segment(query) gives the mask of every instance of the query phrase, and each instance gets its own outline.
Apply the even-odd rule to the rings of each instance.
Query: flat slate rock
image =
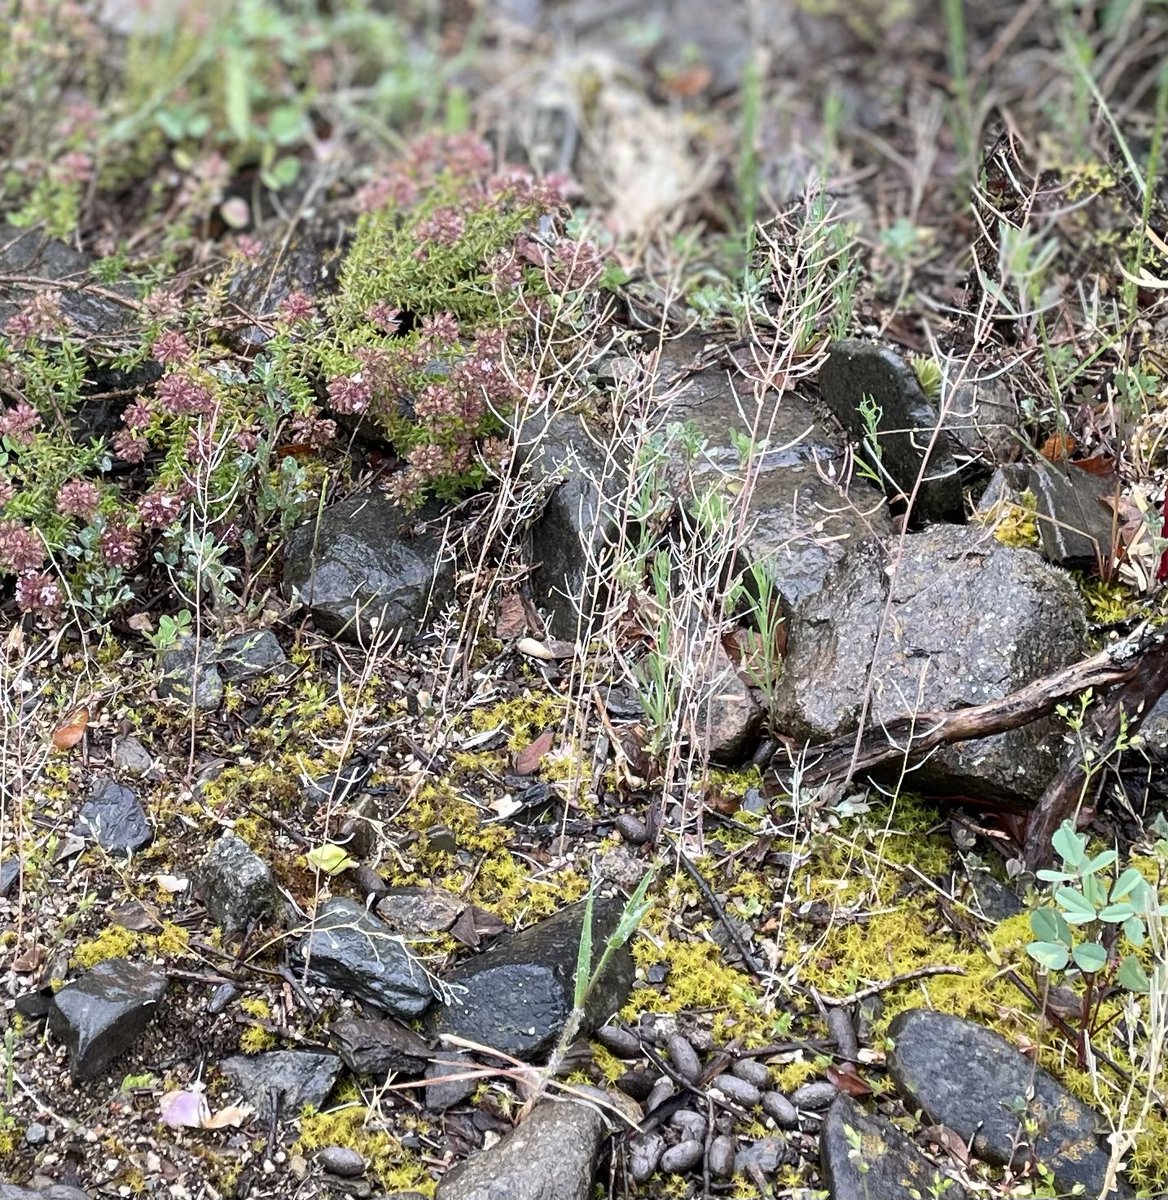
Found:
[[[343,1069],[342,1060],[335,1054],[298,1050],[264,1052],[256,1056],[241,1055],[229,1057],[220,1062],[219,1069],[236,1081],[248,1103],[255,1108],[257,1121],[270,1122],[275,1115],[285,1120],[295,1117],[305,1105],[310,1104],[319,1109],[325,1104]]]
[[[345,898],[335,898],[324,904],[318,912],[312,930],[302,942],[300,952],[308,960],[310,977],[316,982],[336,989],[375,1006],[391,1016],[407,1019],[420,1015],[433,1001],[433,991],[425,970],[409,953],[402,941],[386,924],[370,914],[362,905]]]
[[[330,1040],[345,1063],[355,1074],[366,1074],[384,1077],[387,1073],[417,1075],[424,1071],[431,1057],[428,1043],[409,1027],[393,1019],[369,1019],[345,1018],[334,1022],[329,1027]]]
[[[601,1137],[605,1134],[605,1123],[598,1110],[590,1106],[571,1102],[544,1101],[533,1110],[527,1119],[497,1142],[446,1173],[436,1190],[436,1200],[586,1200],[591,1195]]]
[[[132,1046],[151,1020],[166,991],[166,976],[158,970],[122,959],[112,959],[98,964],[55,994],[49,1012],[49,1029],[68,1049],[71,1073],[74,1079],[91,1078],[99,1074],[119,1055]]]
[[[443,978],[455,998],[434,1013],[430,1030],[434,1035],[453,1034],[530,1062],[553,1046],[572,1009],[575,975],[584,911],[582,902],[520,932],[501,935],[489,949],[454,969]],[[633,983],[633,962],[627,945],[615,953],[588,1002],[581,1036],[598,1027],[623,1004]],[[624,906],[619,898],[598,899],[593,906],[592,946],[600,948],[615,928]]]
[[[991,1030],[954,1016],[918,1008],[898,1015],[888,1032],[895,1045],[888,1055],[888,1068],[900,1091],[934,1123],[943,1124],[972,1146],[973,1154],[994,1164],[1020,1163],[1034,1158],[1051,1170],[1058,1189],[1068,1192],[1080,1184],[1086,1196],[1100,1196],[1110,1157],[1097,1136],[1098,1116],[1046,1072]],[[1031,1142],[1019,1114],[1020,1107],[1036,1119],[1038,1134]],[[1122,1183],[1107,1196],[1124,1200],[1135,1194]]]
[[[213,921],[230,936],[242,932],[252,923],[273,920],[280,911],[280,896],[271,870],[247,844],[233,835],[225,835],[217,841],[199,866],[196,875],[196,886]]]
[[[154,837],[144,809],[133,790],[111,778],[98,776],[91,784],[89,795],[76,820],[72,830],[73,836],[95,840],[103,849],[112,852],[137,851],[148,846]]]
[[[941,1195],[947,1200],[965,1200],[966,1190],[932,1163],[903,1132],[884,1118],[867,1112],[848,1096],[840,1092],[832,1103],[820,1131],[820,1157],[823,1174],[833,1200],[918,1200],[922,1197]]]

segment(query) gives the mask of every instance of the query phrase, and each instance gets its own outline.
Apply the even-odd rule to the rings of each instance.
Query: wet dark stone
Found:
[[[436,1200],[551,1200],[587,1200],[591,1193],[601,1139],[605,1132],[605,1122],[596,1108],[583,1104],[545,1101],[536,1106],[528,1118],[495,1144],[447,1172],[437,1187]]]
[[[215,653],[210,644],[192,636],[182,638],[160,655],[160,677],[155,687],[159,698],[176,700],[186,705],[192,705],[200,712],[211,712],[217,709],[223,697],[223,680],[215,661]]]
[[[786,1096],[779,1092],[767,1092],[763,1094],[761,1103],[764,1113],[777,1123],[779,1127],[785,1129],[796,1129],[799,1125],[798,1109]]]
[[[756,1168],[765,1175],[770,1176],[782,1165],[795,1161],[798,1156],[787,1144],[785,1140],[776,1137],[758,1139],[739,1148],[735,1161],[735,1174],[743,1173],[750,1167]]]
[[[680,1109],[670,1117],[669,1124],[680,1132],[683,1140],[704,1140],[708,1124],[705,1116],[690,1109]]]
[[[730,1178],[734,1172],[736,1153],[736,1143],[733,1137],[726,1135],[718,1135],[711,1143],[708,1158],[711,1175],[720,1179]]]
[[[834,1084],[826,1080],[819,1080],[806,1083],[795,1089],[791,1095],[791,1100],[797,1109],[812,1111],[817,1111],[827,1108],[833,1101],[838,1092]]]
[[[302,942],[300,952],[309,962],[309,973],[313,980],[374,1005],[390,1015],[408,1019],[419,1016],[433,1000],[433,992],[424,970],[412,957],[402,943],[385,924],[367,912],[363,906],[345,898],[335,898],[325,903],[318,911],[313,929]]]
[[[603,1026],[597,1030],[595,1036],[597,1041],[608,1050],[619,1057],[633,1060],[641,1055],[641,1046],[640,1039],[632,1032],[619,1026],[610,1024]]]
[[[731,1073],[740,1079],[745,1080],[761,1091],[768,1089],[771,1085],[771,1079],[769,1069],[764,1064],[753,1058],[743,1058],[734,1062],[731,1068]]]
[[[356,1074],[367,1074],[383,1077],[389,1072],[410,1076],[421,1074],[430,1060],[431,1052],[427,1042],[407,1026],[393,1020],[346,1018],[332,1023],[329,1028],[330,1039],[346,1065]]]
[[[288,661],[279,642],[271,630],[255,630],[234,635],[223,640],[218,647],[215,656],[215,663],[222,676],[230,681],[240,681],[270,672],[286,665]]]
[[[1109,561],[1114,539],[1112,498],[1116,495],[1117,483],[1116,477],[1096,475],[1069,464],[1056,464],[1040,457],[1030,468],[1029,485],[1034,494],[1037,525],[1043,556],[1053,563],[1070,568],[1096,569],[1099,564]]]
[[[647,1102],[652,1092],[656,1077],[652,1073],[645,1071],[629,1071],[620,1076],[615,1082],[615,1086],[627,1095],[641,1103]]]
[[[869,678],[873,679],[868,721],[881,725],[917,716],[921,711],[943,711],[996,700],[1087,655],[1087,625],[1083,603],[1070,578],[1031,551],[1004,547],[985,531],[938,525],[905,538],[896,573],[889,579],[890,556],[878,542],[851,548],[829,574],[820,593],[796,610],[789,623],[789,647],[772,714],[775,727],[800,741],[815,743],[855,731]],[[971,795],[1035,802],[1060,764],[1061,735],[1051,718],[991,737],[939,749],[914,772],[914,785]],[[895,629],[895,636],[880,636],[880,629]]]
[[[89,796],[82,808],[72,829],[73,836],[95,840],[103,849],[113,852],[138,851],[149,845],[154,836],[145,813],[133,790],[108,777],[96,777],[91,784]]]
[[[859,1051],[859,1046],[855,1028],[847,1008],[842,1006],[833,1006],[827,1012],[827,1024],[829,1033],[836,1046],[837,1052],[842,1059],[856,1061]]]
[[[334,1054],[300,1050],[276,1050],[252,1056],[241,1055],[224,1058],[219,1065],[219,1070],[234,1079],[248,1103],[255,1108],[257,1121],[269,1122],[275,1114],[273,1104],[278,1107],[280,1119],[291,1119],[308,1103],[319,1109],[324,1106],[343,1069],[342,1060]]]
[[[325,1170],[342,1178],[358,1178],[365,1173],[366,1165],[364,1159],[360,1153],[348,1147],[330,1146],[319,1151],[315,1161]]]
[[[964,1200],[966,1193],[961,1185],[948,1177],[917,1148],[901,1130],[880,1116],[870,1114],[841,1092],[832,1103],[820,1131],[820,1159],[824,1177],[833,1200],[917,1200],[921,1197],[943,1194],[946,1200]],[[860,1143],[858,1156],[853,1142],[858,1135]]]
[[[731,1074],[721,1074],[714,1078],[711,1085],[717,1088],[730,1100],[748,1109],[753,1108],[761,1103],[762,1094],[759,1088],[745,1080]]]
[[[925,459],[940,415],[923,391],[912,368],[887,347],[852,339],[833,342],[818,378],[822,399],[877,467],[891,477],[890,489],[908,496],[925,470],[913,512],[915,522],[964,522],[964,501],[950,436],[944,432],[936,438],[930,458]],[[875,426],[880,458],[875,459],[873,449],[863,446],[868,434],[860,406],[865,396],[872,398],[879,412]]]
[[[1032,1156],[1052,1171],[1057,1188],[1068,1192],[1080,1185],[1086,1195],[1100,1195],[1109,1159],[1098,1137],[1099,1117],[1053,1078],[993,1031],[948,1014],[918,1008],[896,1016],[888,1030],[895,1047],[888,1054],[888,1068],[900,1091],[934,1123],[943,1124],[972,1145],[974,1155],[996,1164],[1022,1163]],[[1110,1196],[1131,1198],[1132,1190],[1122,1183]],[[1027,1114],[1035,1120],[1036,1136],[1028,1136]]]
[[[432,534],[417,532],[415,519],[403,513],[382,491],[360,492],[325,510],[318,522],[312,521],[294,531],[285,545],[284,595],[305,605],[317,626],[326,634],[366,644],[379,627],[389,632],[400,630],[407,639],[417,635],[431,599],[439,604],[451,586],[440,540]]]
[[[33,991],[27,992],[17,996],[14,1001],[15,1011],[30,1019],[38,1020],[48,1016],[54,997],[54,993],[51,987],[46,986]]]
[[[165,975],[156,969],[120,959],[113,959],[98,964],[56,993],[49,1011],[49,1030],[67,1047],[73,1079],[85,1079],[99,1075],[119,1055],[131,1047],[148,1025],[165,994],[167,986]]]
[[[581,902],[517,934],[502,934],[487,951],[453,969],[443,981],[453,990],[454,1001],[441,1007],[430,1020],[433,1034],[453,1034],[530,1062],[552,1047],[571,1011],[584,906]],[[627,944],[614,954],[604,975],[589,998],[580,1035],[585,1037],[624,1003],[633,982],[632,956]],[[621,899],[597,899],[593,912],[592,945],[599,949],[615,928],[625,905]]]
[[[392,887],[387,894],[379,900],[376,906],[377,913],[395,931],[409,935],[429,934],[447,931],[466,907],[467,902],[445,889],[437,887],[404,887]]]
[[[481,1078],[471,1075],[468,1079],[455,1077],[468,1074],[468,1070],[479,1066],[471,1055],[458,1051],[439,1049],[433,1056],[424,1073],[426,1079],[435,1082],[427,1082],[425,1089],[425,1102],[427,1107],[436,1112],[443,1112],[461,1103],[470,1097],[478,1087]]]
[[[214,845],[196,871],[195,885],[214,923],[230,936],[242,932],[254,923],[274,921],[280,911],[280,897],[273,875],[268,867],[244,841],[232,835],[224,835]]]
[[[225,982],[217,987],[208,1004],[208,1012],[214,1015],[221,1013],[241,995],[241,990],[235,983]]]
[[[666,1143],[663,1135],[656,1131],[649,1131],[634,1138],[630,1145],[629,1154],[629,1169],[632,1179],[637,1183],[645,1183],[657,1171],[666,1148]]]

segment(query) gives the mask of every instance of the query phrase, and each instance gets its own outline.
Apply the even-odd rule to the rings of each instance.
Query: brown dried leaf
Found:
[[[872,1094],[872,1089],[860,1076],[851,1063],[843,1063],[838,1066],[828,1066],[826,1073],[830,1081],[841,1091],[853,1098],[863,1097]]]
[[[543,757],[550,750],[554,740],[554,730],[548,729],[535,738],[530,744],[516,754],[514,765],[515,774],[526,775],[534,773],[539,767]]]
[[[495,630],[496,637],[503,639],[517,638],[527,632],[528,626],[526,610],[521,596],[516,590],[502,593],[500,598]]]
[[[88,706],[82,705],[70,711],[55,728],[52,735],[52,743],[55,749],[62,751],[70,749],[77,745],[83,738],[87,729],[90,717],[90,712]]]

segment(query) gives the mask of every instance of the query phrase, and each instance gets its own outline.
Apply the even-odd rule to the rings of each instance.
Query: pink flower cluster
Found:
[[[36,293],[28,303],[8,319],[4,326],[4,332],[13,340],[23,342],[49,337],[63,325],[65,320],[60,307],[60,292],[55,289],[45,289]]]
[[[6,437],[16,445],[26,446],[31,443],[34,431],[42,424],[42,418],[36,408],[24,401],[20,401],[13,407],[0,412],[0,436]]]
[[[2,520],[0,524],[0,568],[7,572],[15,574],[23,574],[39,567],[45,559],[45,547],[43,541],[32,528],[17,520]]]
[[[348,415],[364,413],[368,408],[373,395],[370,383],[358,374],[336,377],[328,382],[327,389],[330,403],[337,413]]]
[[[59,488],[56,504],[57,510],[64,515],[77,517],[87,521],[93,517],[98,510],[100,499],[100,492],[96,484],[88,480],[77,478],[66,482]]]
[[[171,416],[185,416],[209,413],[214,406],[214,399],[209,389],[204,385],[182,372],[174,372],[163,377],[155,386],[155,395],[160,408]]]

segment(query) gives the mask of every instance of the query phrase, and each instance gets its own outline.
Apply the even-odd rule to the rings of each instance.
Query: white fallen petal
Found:
[[[518,640],[516,647],[523,655],[544,661],[555,661],[556,655],[540,641],[530,637],[525,637]]]

